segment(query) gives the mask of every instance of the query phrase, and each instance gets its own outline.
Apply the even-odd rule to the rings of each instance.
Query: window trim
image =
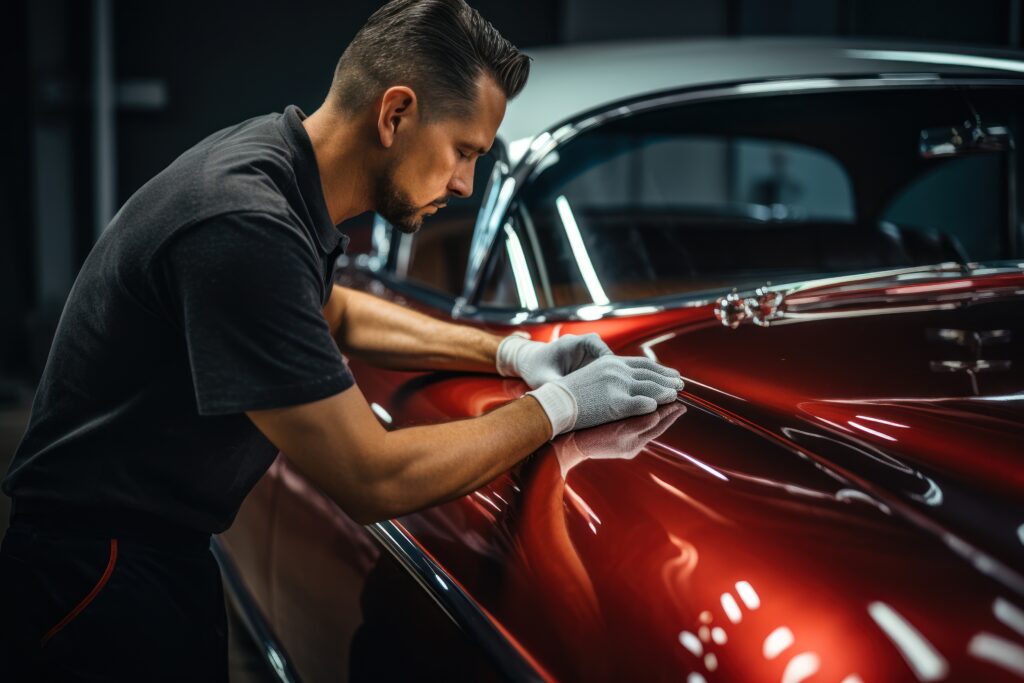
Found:
[[[532,312],[522,309],[511,315],[509,309],[492,309],[478,304],[483,288],[483,278],[487,264],[500,241],[497,237],[517,204],[517,196],[540,164],[548,155],[584,132],[618,119],[678,105],[735,99],[753,99],[797,94],[847,92],[886,89],[919,90],[982,87],[1024,87],[1024,79],[1000,76],[946,76],[931,72],[917,75],[898,75],[870,74],[836,77],[804,77],[716,83],[652,93],[607,104],[579,114],[534,136],[525,156],[512,169],[508,167],[503,140],[474,226],[462,295],[450,298],[389,276],[387,266],[374,268],[369,258],[361,267],[400,293],[406,293],[429,305],[444,309],[440,301],[451,301],[449,311],[452,318],[510,324],[559,320],[591,320],[672,309],[704,306],[715,301],[726,290],[720,289],[672,295],[668,297],[594,305],[542,308]],[[1019,245],[1024,243],[1024,223],[1020,219],[1020,201],[1015,204],[1017,233],[1008,236]],[[865,271],[849,277],[858,279],[871,274],[890,271]],[[797,286],[811,281],[797,281],[789,284]]]

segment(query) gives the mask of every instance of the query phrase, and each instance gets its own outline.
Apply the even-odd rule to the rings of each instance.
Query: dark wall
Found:
[[[836,35],[909,39],[1008,46],[1020,33],[1020,16],[1013,17],[1014,0],[973,0],[969,3],[956,0],[687,0],[683,2],[665,2],[661,0],[564,0],[562,39],[566,42],[605,40],[624,38],[729,35]]]
[[[24,326],[32,305],[32,274],[30,262],[34,255],[31,241],[32,219],[28,194],[31,187],[28,174],[29,162],[28,44],[26,6],[16,3],[5,12],[5,21],[0,22],[0,63],[4,64],[6,97],[0,128],[0,193],[0,312],[0,378],[3,368],[13,368],[28,356]],[[0,386],[0,401],[8,390]]]
[[[119,2],[115,9],[118,78],[163,80],[169,101],[162,111],[132,111],[118,115],[118,197],[120,202],[188,147],[212,131],[250,117],[282,109],[293,102],[309,113],[320,104],[329,85],[337,59],[355,33],[380,3],[367,0],[329,3],[304,0],[287,3],[185,0],[173,3]],[[472,3],[514,43],[525,46],[557,43],[557,4],[544,0],[519,0],[515,3],[492,1]]]

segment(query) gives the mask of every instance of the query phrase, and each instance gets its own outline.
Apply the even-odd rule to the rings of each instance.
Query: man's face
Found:
[[[394,154],[378,180],[374,200],[376,211],[397,229],[406,233],[413,233],[421,227],[425,217],[437,213],[451,197],[466,197],[471,196],[476,159],[490,149],[505,111],[506,97],[491,77],[481,76],[477,98],[469,117],[436,119],[427,123],[415,122],[397,135]]]

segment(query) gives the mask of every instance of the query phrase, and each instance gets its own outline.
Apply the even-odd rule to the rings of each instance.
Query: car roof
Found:
[[[859,74],[919,74],[1019,76],[1024,73],[1024,52],[973,47],[968,48],[860,39],[796,38],[724,38],[720,39],[681,39],[594,43],[525,50],[533,59],[529,80],[523,92],[510,102],[498,135],[508,145],[519,147],[527,140],[569,118],[610,103],[657,92],[725,82],[824,76],[849,76]]]

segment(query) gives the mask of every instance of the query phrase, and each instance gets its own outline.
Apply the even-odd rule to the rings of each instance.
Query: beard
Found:
[[[375,205],[377,213],[387,221],[395,228],[404,233],[409,234],[417,232],[423,224],[423,216],[418,215],[422,207],[414,205],[405,193],[401,190],[394,181],[392,171],[389,167],[379,179],[375,191]]]

